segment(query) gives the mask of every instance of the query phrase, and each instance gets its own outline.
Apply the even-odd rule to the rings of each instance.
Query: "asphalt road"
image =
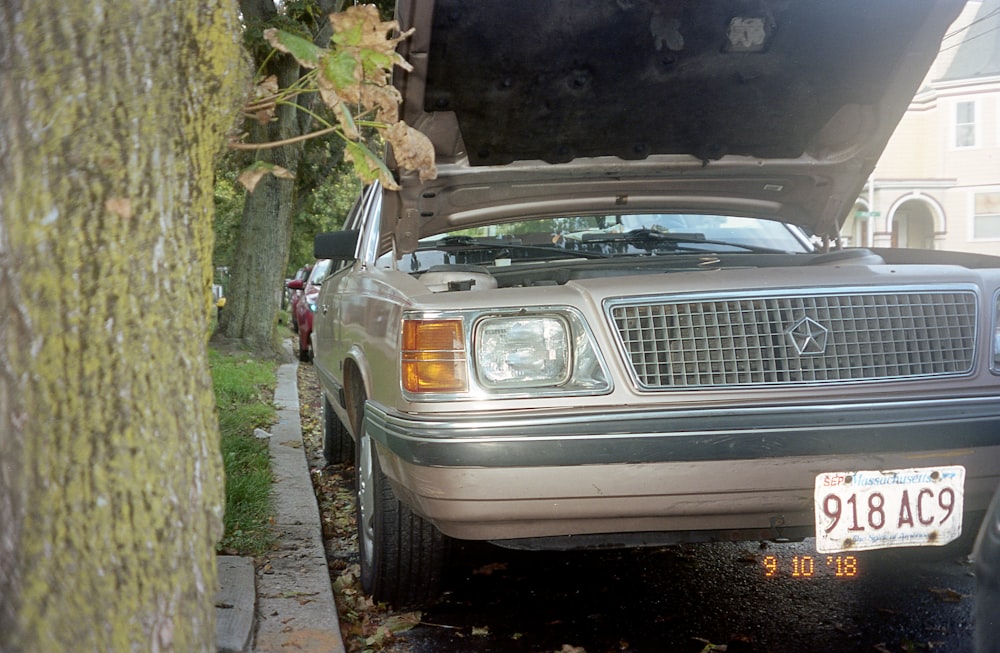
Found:
[[[552,553],[516,552],[479,545],[465,547],[454,566],[443,601],[422,613],[423,624],[401,635],[390,648],[393,653],[530,652],[562,651],[567,653],[724,651],[761,653],[931,651],[954,653],[972,652],[974,579],[965,557],[935,556],[904,550],[859,553],[854,556],[829,556],[815,553],[811,540],[795,544],[714,544],[625,551]]]

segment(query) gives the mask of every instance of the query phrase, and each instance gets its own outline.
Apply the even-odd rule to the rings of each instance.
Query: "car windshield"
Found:
[[[480,265],[503,265],[574,258],[610,258],[672,255],[685,252],[715,253],[732,252],[804,253],[812,250],[807,235],[796,227],[772,220],[750,217],[707,214],[645,213],[572,216],[518,221],[454,231],[422,239],[417,250],[403,257],[397,267],[410,272],[424,271],[435,265],[471,264]],[[379,267],[392,267],[391,253],[379,259]]]

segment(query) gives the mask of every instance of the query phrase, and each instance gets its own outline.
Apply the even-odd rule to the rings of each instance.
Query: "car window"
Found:
[[[365,217],[365,208],[371,196],[371,190],[365,189],[356,199],[344,222],[343,230],[361,230],[363,226]],[[350,259],[338,259],[335,264],[331,263],[331,270],[328,270],[326,274],[335,271],[350,267],[354,262]]]
[[[332,260],[328,259],[322,259],[317,261],[309,277],[308,283],[315,285],[320,285],[332,269]]]

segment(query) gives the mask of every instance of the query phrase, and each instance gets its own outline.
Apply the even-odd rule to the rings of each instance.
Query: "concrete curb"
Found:
[[[271,557],[270,569],[261,570],[257,577],[257,611],[259,620],[254,651],[265,653],[293,650],[314,653],[341,653],[345,651],[340,630],[322,537],[319,511],[303,446],[297,385],[297,362],[279,366],[274,400],[278,410],[278,422],[272,427],[269,447],[275,483],[273,490],[277,547]]]
[[[278,422],[270,429],[269,446],[274,483],[272,494],[274,504],[276,545],[267,565],[255,574],[251,558],[219,556],[217,560],[220,589],[216,596],[217,648],[220,653],[278,653],[292,650],[309,653],[345,653],[323,544],[319,511],[303,446],[297,390],[297,362],[279,366],[274,400],[278,411]]]
[[[216,644],[219,653],[245,653],[250,650],[255,622],[255,573],[252,559],[247,557],[227,556],[217,556],[216,560],[220,587],[215,599],[216,621]]]

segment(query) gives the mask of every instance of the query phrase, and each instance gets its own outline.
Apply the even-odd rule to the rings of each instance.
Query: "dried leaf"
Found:
[[[276,105],[272,103],[256,110],[253,114],[259,124],[265,125],[274,120]]]
[[[398,91],[395,87],[387,85],[377,85],[365,83],[359,86],[360,93],[358,100],[363,106],[376,109],[376,119],[392,125],[398,120],[398,110],[402,99]]]
[[[504,563],[490,563],[473,570],[473,575],[491,576],[495,571],[505,571],[508,567],[508,563],[502,562]]]
[[[250,104],[251,112],[256,118],[260,124],[266,124],[274,119],[276,104],[276,100],[279,88],[276,75],[270,75],[258,81],[254,86],[253,98]]]
[[[253,88],[253,100],[255,104],[264,100],[273,100],[278,93],[278,79],[277,75],[269,75],[256,83]]]
[[[403,121],[399,121],[388,128],[385,132],[386,139],[390,144],[397,162],[401,167],[419,172],[420,181],[426,181],[437,177],[434,148],[430,140],[422,133],[410,127]]]
[[[373,56],[377,54],[389,61],[408,70],[413,68],[395,51],[398,43],[413,34],[413,28],[391,39],[388,35],[399,30],[398,21],[382,21],[374,4],[351,6],[340,13],[331,14],[330,18],[334,33],[332,41],[341,47],[353,47],[369,51]]]
[[[261,180],[265,175],[270,174],[281,179],[294,179],[294,174],[282,167],[271,163],[258,161],[253,164],[241,172],[237,179],[237,181],[252,193]]]
[[[396,52],[397,43],[413,34],[412,29],[393,38],[387,35],[399,29],[396,21],[381,21],[378,11],[372,4],[352,7],[330,17],[334,32],[332,39],[334,46],[329,62],[324,63],[322,76],[335,88],[340,99],[346,102],[376,109],[377,120],[392,124],[398,119],[398,105],[401,100],[398,92],[391,84],[391,74],[394,64],[412,71],[412,66]]]
[[[256,100],[273,97],[277,94],[279,88],[277,76],[275,75],[269,75],[258,82],[254,88],[254,96]]]
[[[385,626],[392,634],[398,634],[410,630],[421,623],[422,612],[417,611],[399,615],[395,615],[386,620]]]
[[[953,589],[949,588],[931,588],[929,591],[934,594],[937,595],[940,600],[946,602],[960,602],[964,596],[964,595]]]
[[[368,646],[372,646],[380,649],[384,647],[386,641],[392,638],[392,633],[384,626],[379,626],[376,630],[374,634],[365,640],[365,644]]]

